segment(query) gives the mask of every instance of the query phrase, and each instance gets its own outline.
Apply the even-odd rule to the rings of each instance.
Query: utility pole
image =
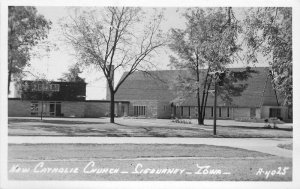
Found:
[[[217,134],[216,129],[217,113],[217,94],[219,82],[223,80],[224,78],[224,74],[227,72],[223,71],[216,71],[208,73],[213,76],[214,80],[214,86],[215,84],[214,89],[214,117],[213,134],[215,135]],[[219,84],[222,85],[224,84]]]

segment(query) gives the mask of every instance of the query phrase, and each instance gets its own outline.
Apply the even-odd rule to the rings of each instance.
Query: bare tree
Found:
[[[61,22],[63,33],[68,43],[72,45],[75,50],[77,58],[81,65],[91,65],[102,71],[107,81],[110,92],[110,122],[114,124],[114,96],[124,81],[137,70],[142,70],[154,65],[150,62],[151,56],[155,50],[164,45],[166,41],[160,29],[160,25],[163,18],[163,13],[154,9],[154,14],[148,22],[142,21],[145,17],[144,11],[140,8],[124,7],[106,7],[101,9],[95,8],[75,9],[74,16],[70,16]],[[125,76],[114,87],[114,74],[117,69],[121,69],[127,71]]]

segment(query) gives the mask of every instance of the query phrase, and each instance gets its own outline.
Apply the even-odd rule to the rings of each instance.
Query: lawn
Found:
[[[200,138],[215,137],[246,138],[292,138],[293,133],[291,129],[286,128],[278,129],[266,129],[259,123],[252,123],[254,124],[243,123],[247,125],[236,125],[240,122],[229,121],[231,122],[220,121],[217,127],[217,136],[213,135],[213,125],[200,126],[196,124],[184,124],[174,123],[169,120],[149,119],[129,119],[117,118],[115,124],[111,124],[107,118],[89,119],[81,118],[83,119],[75,118],[46,118],[42,121],[38,118],[9,118],[8,125],[8,132],[9,136],[88,136],[111,137],[198,137]]]
[[[274,157],[273,155],[244,149],[235,148],[223,146],[216,146],[201,144],[21,144],[9,144],[9,149],[8,151],[9,159],[24,159],[24,154],[26,154],[25,159],[36,160],[68,159],[69,158],[75,159],[96,158],[133,158],[156,157],[208,157],[231,158],[244,157],[242,158],[251,157]]]
[[[158,144],[153,145],[147,144],[116,144],[112,145],[96,144],[24,144],[22,145],[9,145],[8,160],[9,179],[14,180],[109,180],[148,180],[163,181],[167,180],[174,181],[182,180],[201,181],[292,181],[292,158],[282,158],[264,153],[235,148],[207,145],[192,145]],[[78,167],[78,173],[48,173],[34,172],[34,168],[43,163],[43,168],[61,168],[70,170]],[[183,171],[181,173],[171,174],[158,174],[153,172],[168,169],[170,170],[179,169]],[[27,168],[28,172],[15,172],[9,171],[16,165],[22,170]],[[113,174],[100,172],[106,169],[114,169],[118,171]],[[270,175],[268,171],[281,170],[281,174]],[[100,170],[99,173],[93,172],[85,172],[93,169]],[[284,175],[282,169],[286,167],[287,171]],[[95,164],[86,168],[91,162]],[[42,170],[40,165],[37,170]]]

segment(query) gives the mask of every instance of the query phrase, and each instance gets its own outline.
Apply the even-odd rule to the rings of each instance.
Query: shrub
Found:
[[[193,123],[189,120],[190,121],[186,120],[181,120],[177,118],[176,118],[170,122],[176,123],[187,124],[191,124]]]

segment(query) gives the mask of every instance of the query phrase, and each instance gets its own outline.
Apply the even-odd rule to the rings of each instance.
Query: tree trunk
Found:
[[[12,73],[9,69],[8,74],[8,94],[10,94],[10,90],[11,76]]]
[[[200,104],[200,89],[198,86],[197,93],[197,105],[198,109],[197,107],[198,113],[198,125],[203,125],[203,121],[204,122],[202,118],[200,107],[201,107]]]
[[[11,57],[8,67],[8,94],[10,94],[10,86],[12,74],[13,60]],[[10,44],[10,49],[9,49],[10,51],[12,47],[11,46]]]
[[[110,123],[115,123],[114,119],[115,117],[115,107],[114,96],[114,92],[111,88],[110,90],[110,98],[111,96],[110,101]]]
[[[10,58],[11,59],[7,58],[11,61],[8,61],[8,96],[10,93],[10,86],[12,73],[13,63],[13,59],[11,55],[13,50],[13,47],[11,43],[9,43],[8,55]],[[14,31],[13,26],[12,24],[9,24],[10,29],[10,33],[9,35],[13,36]]]
[[[208,84],[205,94],[206,94],[204,102],[204,107],[205,107],[206,107],[207,103],[208,96],[208,92],[210,88],[211,83],[208,83]],[[205,108],[204,108],[203,116],[203,121],[205,118]]]
[[[41,114],[40,119],[43,120],[43,115],[44,111],[43,113],[44,101],[44,97],[43,99],[44,94],[43,85],[42,87],[42,96],[41,109]]]
[[[197,57],[197,63],[196,72],[198,85],[197,90],[197,104],[198,120],[198,125],[203,125],[203,121],[204,122],[202,118],[202,109],[200,103],[200,85],[199,87],[200,83],[199,85],[200,79],[199,66],[198,59],[198,55]]]
[[[209,86],[208,82],[207,84],[208,80],[208,77],[210,69],[210,67],[208,67],[205,79],[205,83],[204,84],[202,97],[201,106],[201,115],[202,123],[200,124],[204,125],[205,116],[205,112],[207,97],[208,94],[207,94]]]
[[[201,122],[198,124],[204,125],[204,121],[205,107],[204,103],[205,95],[205,91],[206,83],[205,83],[203,92],[202,97],[201,104],[200,108],[201,106],[200,114],[201,120],[200,118]]]
[[[207,103],[208,94],[208,90],[207,89],[205,96],[204,103],[203,101],[204,104],[203,117],[202,117],[204,121],[205,117],[205,114],[206,110],[205,110]]]
[[[215,136],[217,132],[216,129],[216,122],[217,114],[216,116],[217,112],[217,109],[216,111],[217,107],[217,83],[215,78],[215,89],[214,104],[214,132],[213,130]]]

